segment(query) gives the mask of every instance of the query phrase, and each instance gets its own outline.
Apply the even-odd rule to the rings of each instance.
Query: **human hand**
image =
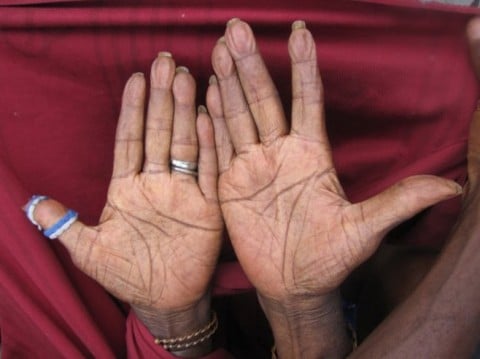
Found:
[[[142,74],[133,74],[125,86],[115,142],[113,175],[109,186],[106,205],[101,216],[99,225],[90,227],[77,220],[59,239],[68,250],[75,264],[118,298],[131,304],[137,313],[155,336],[180,336],[210,320],[209,285],[219,253],[223,223],[217,199],[217,168],[212,123],[204,108],[200,108],[197,116],[195,105],[195,81],[185,68],[175,68],[175,62],[169,53],[160,53],[152,65],[150,96],[147,116],[144,120],[145,80]],[[35,219],[44,228],[48,228],[66,213],[66,208],[55,200],[46,200],[39,203],[34,212]],[[170,170],[170,159],[197,162],[198,156],[198,182],[195,176]],[[184,325],[177,329],[176,320],[181,320]],[[162,324],[169,328],[156,328]],[[163,323],[157,323],[159,318],[164,319]]]
[[[333,163],[324,121],[322,86],[317,65],[315,42],[302,22],[296,22],[289,41],[289,51],[292,63],[292,117],[289,129],[277,92],[260,55],[252,32],[247,24],[236,19],[228,23],[224,39],[219,41],[213,50],[212,61],[218,84],[213,80],[207,94],[207,104],[214,123],[219,169],[219,197],[225,221],[239,261],[261,297],[284,303],[298,303],[330,293],[335,290],[351,271],[373,254],[385,234],[396,225],[429,206],[459,194],[462,190],[454,182],[432,176],[416,176],[405,179],[378,195],[360,203],[353,204],[348,201],[339,182]]]

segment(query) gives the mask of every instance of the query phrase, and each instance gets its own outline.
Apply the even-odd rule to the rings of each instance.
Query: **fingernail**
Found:
[[[205,106],[203,105],[199,105],[197,111],[199,114],[202,113],[207,113],[207,110]]]
[[[463,192],[463,187],[461,186],[457,183],[455,183],[456,187],[455,185],[456,193],[458,194],[462,194]]]
[[[143,88],[141,85],[144,80],[144,74],[140,72],[138,72],[133,74],[129,80],[127,90],[127,96],[133,101],[138,101],[142,94]]]
[[[221,37],[217,40],[217,43],[225,43],[225,37],[223,36]]]
[[[301,20],[297,20],[292,23],[292,31],[298,30],[300,29],[304,29],[306,28],[306,24],[305,21]]]
[[[144,77],[144,74],[141,72],[136,72],[138,73],[133,73],[130,79],[130,86],[136,87],[139,85],[140,81],[142,81]]]
[[[158,54],[159,57],[167,57],[172,58],[172,54],[170,52],[166,51],[160,51]]]
[[[218,83],[217,79],[215,75],[211,75],[209,79],[209,84],[212,85],[217,85]]]
[[[189,69],[187,67],[183,66],[178,66],[175,71],[177,72],[175,73],[189,73]]]
[[[232,18],[229,20],[228,21],[226,25],[228,26],[226,27],[230,26],[235,23],[239,21],[240,21],[240,19],[236,17],[235,17],[233,18]]]

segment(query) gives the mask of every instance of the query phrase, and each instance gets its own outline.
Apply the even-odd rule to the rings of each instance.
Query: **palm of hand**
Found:
[[[217,203],[207,201],[201,194],[197,186],[183,181],[177,181],[169,174],[161,174],[155,175],[142,174],[132,177],[113,179],[109,189],[107,204],[103,212],[100,225],[90,233],[95,236],[94,256],[86,256],[91,259],[84,263],[80,263],[81,268],[117,297],[132,304],[172,309],[185,307],[197,301],[206,291],[217,258],[222,224],[220,209]]]
[[[291,135],[279,138],[268,146],[260,144],[252,146],[249,151],[235,158],[230,168],[220,177],[219,194],[222,209],[236,253],[248,276],[263,295],[278,298],[294,294],[320,294],[337,287],[350,271],[360,260],[361,247],[356,238],[365,237],[367,229],[363,223],[353,219],[358,208],[347,201],[338,180],[329,155],[320,144]]]

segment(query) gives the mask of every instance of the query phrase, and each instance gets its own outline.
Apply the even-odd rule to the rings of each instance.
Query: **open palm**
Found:
[[[315,45],[308,30],[301,28],[293,31],[289,44],[292,67],[292,80],[293,96],[291,129],[287,124],[278,95],[257,48],[252,32],[246,23],[234,19],[227,27],[224,41],[219,41],[213,51],[212,60],[218,82],[213,81],[208,91],[207,102],[214,123],[220,172],[219,197],[226,224],[237,256],[248,277],[263,296],[278,299],[300,295],[317,295],[326,293],[337,287],[353,269],[373,253],[386,231],[424,208],[458,193],[458,186],[449,181],[431,176],[420,176],[407,179],[375,197],[357,205],[348,202],[336,175],[324,124],[322,101],[322,88],[316,61]]]
[[[60,241],[67,247],[76,265],[118,298],[138,307],[165,310],[183,309],[193,306],[205,297],[213,274],[221,244],[220,238],[223,225],[216,189],[217,169],[213,138],[213,127],[206,111],[197,115],[195,107],[195,83],[193,77],[183,68],[175,70],[175,64],[171,55],[159,55],[152,67],[150,96],[146,120],[144,119],[145,93],[145,80],[142,74],[133,74],[125,88],[115,142],[114,167],[106,204],[98,226],[89,227],[77,221],[60,237]],[[39,203],[35,215],[43,227],[49,227],[63,215],[65,208],[53,199]],[[198,162],[198,179],[193,175],[170,170],[170,158],[190,162]]]
[[[128,302],[163,308],[183,307],[196,301],[204,295],[215,266],[218,253],[218,246],[222,225],[218,204],[206,201],[196,183],[186,183],[174,178],[168,173],[153,175],[145,174],[119,179],[113,179],[109,190],[108,201],[99,226],[83,233],[91,236],[101,260],[95,260],[90,256],[83,262],[78,263],[80,268],[95,279],[116,296]]]

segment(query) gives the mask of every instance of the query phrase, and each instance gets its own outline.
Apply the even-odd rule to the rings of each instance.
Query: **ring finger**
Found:
[[[196,131],[196,118],[195,99],[196,87],[194,78],[192,77],[187,68],[178,66],[173,84],[174,111],[173,129],[171,147],[171,159],[172,175],[193,178],[195,178],[197,158],[198,158],[198,143]]]

